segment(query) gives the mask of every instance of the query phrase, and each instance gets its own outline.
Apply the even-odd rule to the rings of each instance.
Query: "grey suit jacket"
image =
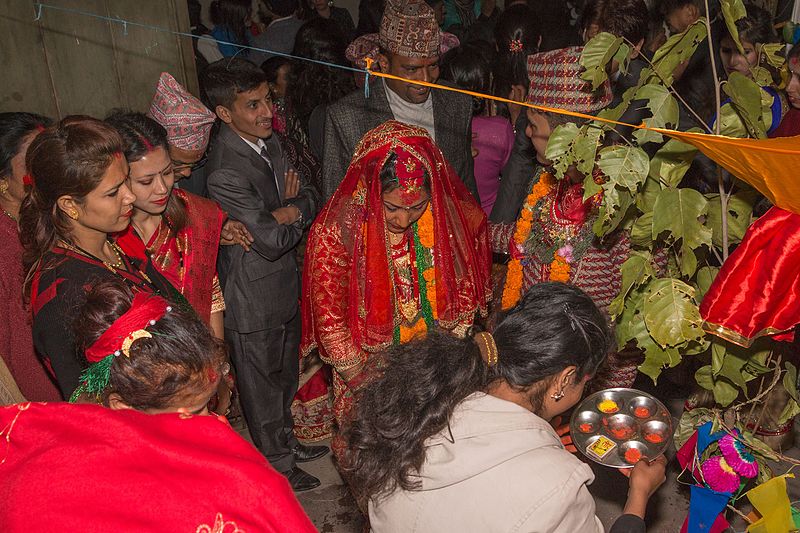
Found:
[[[359,142],[365,133],[385,122],[394,118],[382,83],[378,80],[370,85],[370,97],[365,99],[363,90],[358,90],[346,96],[329,107],[326,115],[323,154],[323,198],[326,202],[333,194],[343,179]],[[472,101],[470,97],[449,91],[433,89],[432,94],[436,142],[443,154],[476,200],[480,203],[474,176],[474,163],[471,151],[471,135]]]
[[[223,123],[212,146],[206,168],[209,196],[218,202],[231,218],[241,221],[255,238],[249,253],[240,246],[222,246],[219,255],[218,270],[226,304],[225,327],[244,333],[280,327],[296,315],[299,292],[299,274],[294,250],[302,236],[304,226],[309,226],[317,211],[318,201],[316,191],[309,185],[303,182],[297,198],[283,200],[284,175],[289,166],[276,135],[265,140],[278,185],[269,171],[266,162],[228,126]],[[303,214],[303,224],[283,225],[277,222],[270,212],[287,204],[294,204]]]

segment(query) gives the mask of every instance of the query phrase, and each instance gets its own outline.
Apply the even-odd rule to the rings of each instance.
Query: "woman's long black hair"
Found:
[[[394,347],[386,352],[373,371],[383,373],[360,393],[353,417],[343,433],[348,450],[339,465],[361,502],[391,494],[395,489],[412,490],[418,487],[417,474],[426,460],[425,441],[446,428],[455,408],[470,394],[485,390],[493,382],[503,380],[516,390],[533,391],[532,403],[535,410],[540,408],[546,387],[557,373],[570,366],[577,367],[576,380],[594,374],[608,352],[611,336],[606,320],[589,297],[579,289],[562,283],[544,283],[533,286],[519,304],[503,317],[493,333],[499,354],[498,364],[489,369],[471,335],[463,340],[445,333],[431,332],[425,339]]]

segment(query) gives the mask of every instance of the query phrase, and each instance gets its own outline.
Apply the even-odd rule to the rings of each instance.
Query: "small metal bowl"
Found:
[[[651,399],[643,396],[632,398],[628,403],[628,410],[630,414],[639,419],[647,419],[656,416],[658,412],[658,408],[655,402]]]
[[[628,415],[622,414],[617,414],[607,418],[606,432],[608,436],[617,441],[626,441],[632,438],[636,435],[638,427],[634,418]]]
[[[662,421],[653,420],[642,425],[642,431],[641,429],[642,438],[653,446],[660,446],[666,442],[670,438],[668,425]]]
[[[599,413],[592,411],[583,411],[576,414],[574,420],[575,427],[582,433],[590,434],[598,431],[600,427],[600,423],[601,417]]]
[[[604,391],[598,394],[595,400],[595,408],[600,412],[608,415],[612,415],[621,411],[625,403],[623,399],[613,389],[608,391]],[[602,403],[609,401],[616,403],[616,410],[605,410],[601,409]]]
[[[637,441],[629,441],[620,445],[617,452],[623,464],[633,467],[639,459],[648,459],[648,448],[645,443]],[[630,458],[626,456],[632,448],[639,452],[639,457],[634,461],[629,461]]]

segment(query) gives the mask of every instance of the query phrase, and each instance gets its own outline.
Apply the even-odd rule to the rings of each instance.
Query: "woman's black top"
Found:
[[[122,280],[135,292],[141,291],[158,294],[173,302],[177,292],[163,276],[157,272],[148,259],[138,260],[122,255],[127,271],[118,270],[113,271],[100,261],[64,248],[56,247],[45,255],[42,264],[55,266],[45,270],[36,270],[31,285],[31,308],[33,319],[32,329],[35,349],[55,378],[64,398],[69,398],[78,385],[81,372],[88,366],[83,353],[77,353],[73,330],[88,289],[99,281],[114,279]]]

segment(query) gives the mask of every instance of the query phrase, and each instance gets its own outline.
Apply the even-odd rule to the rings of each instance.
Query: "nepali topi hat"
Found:
[[[441,35],[433,10],[422,0],[388,0],[381,21],[379,32],[379,45],[386,51],[406,57],[428,58],[439,56]]]
[[[607,80],[596,91],[592,90],[591,84],[580,77],[583,68],[580,63],[582,47],[570,47],[531,55],[527,59],[527,71],[530,83],[527,98],[528,103],[540,106],[562,109],[579,113],[594,114],[608,106],[612,100],[611,86]]]
[[[169,143],[181,149],[193,151],[205,151],[209,141],[210,131],[216,117],[201,101],[191,94],[182,86],[168,72],[163,72],[160,77],[148,113],[152,118],[166,129]]]

